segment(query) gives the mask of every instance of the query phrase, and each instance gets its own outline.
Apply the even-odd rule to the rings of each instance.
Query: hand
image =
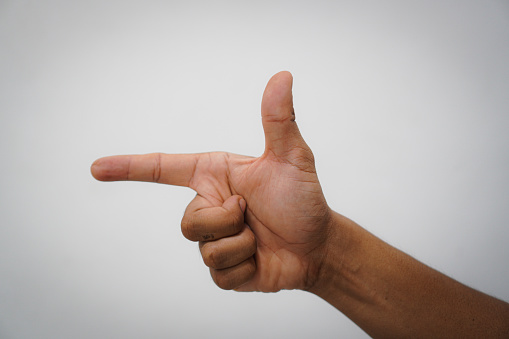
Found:
[[[241,291],[255,291],[274,292],[283,289],[309,289],[316,283],[325,253],[332,212],[326,203],[315,170],[313,154],[301,136],[295,121],[292,97],[292,75],[287,72],[280,72],[270,79],[263,95],[261,111],[266,147],[262,156],[255,158],[226,153],[211,153],[179,155],[159,154],[114,156],[99,159],[92,165],[91,172],[96,179],[105,181],[129,180],[154,182],[191,187],[197,194],[186,210],[182,223],[183,234],[190,240],[200,241],[200,248],[205,264],[210,267],[211,275],[218,286],[225,289],[235,289]]]

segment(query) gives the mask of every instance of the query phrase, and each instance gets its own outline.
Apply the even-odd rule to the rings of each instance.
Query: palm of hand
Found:
[[[277,74],[269,81],[262,100],[262,120],[266,138],[266,150],[260,158],[254,158],[225,153],[208,153],[192,155],[173,155],[159,154],[135,156],[119,156],[100,159],[92,166],[92,173],[97,179],[106,181],[125,180],[152,181],[174,185],[188,186],[197,192],[197,196],[189,206],[196,210],[222,206],[225,201],[235,195],[240,195],[247,203],[244,220],[257,238],[255,255],[256,269],[253,275],[248,275],[236,289],[244,291],[277,291],[281,289],[308,289],[317,277],[324,250],[330,211],[324,197],[315,171],[313,155],[301,136],[294,119],[291,89],[292,79],[289,73],[283,72]]]
[[[292,152],[299,163],[283,162],[271,153],[265,154],[259,158],[253,158],[225,153],[212,153],[200,155],[196,163],[195,173],[189,185],[212,206],[220,206],[228,196],[238,194],[247,201],[245,220],[255,234],[257,242],[256,260],[257,272],[250,282],[242,286],[239,290],[276,291],[282,289],[307,288],[313,281],[317,268],[313,266],[315,251],[324,243],[324,239],[328,210],[314,167],[311,150],[306,149],[297,149]]]

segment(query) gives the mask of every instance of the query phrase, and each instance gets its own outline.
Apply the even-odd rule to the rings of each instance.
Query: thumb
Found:
[[[292,86],[293,80],[292,74],[286,71],[282,71],[274,75],[269,81],[263,94],[261,110],[262,116],[262,120],[265,136],[265,153],[270,151],[279,157],[284,157],[296,146],[302,147],[305,143],[300,133],[296,123],[293,105]]]

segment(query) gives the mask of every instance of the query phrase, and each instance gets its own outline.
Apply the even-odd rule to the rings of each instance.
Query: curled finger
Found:
[[[234,195],[225,200],[222,206],[212,206],[206,199],[198,194],[189,205],[185,212],[181,225],[183,235],[188,239],[192,241],[209,241],[219,239],[239,233],[244,226],[244,212],[246,204],[243,198],[238,195]]]
[[[235,266],[224,269],[215,269],[211,268],[210,271],[212,277],[217,286],[223,289],[228,290],[236,288],[244,284],[250,280],[254,275],[256,271],[256,264],[254,258],[252,256],[246,260]]]
[[[256,240],[254,234],[246,224],[241,232],[235,235],[214,241],[200,242],[200,251],[206,266],[215,269],[222,269],[234,266],[244,261],[255,254],[256,250]]]

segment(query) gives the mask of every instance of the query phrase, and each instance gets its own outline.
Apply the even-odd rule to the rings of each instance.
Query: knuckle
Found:
[[[159,183],[161,179],[161,174],[162,168],[161,164],[162,160],[162,153],[156,153],[153,155],[154,159],[153,174],[152,176],[153,182]]]
[[[310,163],[315,163],[315,159],[313,154],[310,148],[308,147],[299,147],[297,151],[297,156],[301,159]]]
[[[181,223],[181,229],[183,236],[189,240],[194,241],[198,240],[197,235],[196,225],[192,219],[192,218],[184,216]]]
[[[214,269],[222,268],[224,261],[224,257],[221,252],[215,249],[208,246],[202,251],[202,255],[205,265],[211,268],[216,268]]]
[[[310,148],[306,144],[305,146],[301,146],[294,148],[293,160],[298,168],[306,172],[315,172],[315,159],[313,154]]]

